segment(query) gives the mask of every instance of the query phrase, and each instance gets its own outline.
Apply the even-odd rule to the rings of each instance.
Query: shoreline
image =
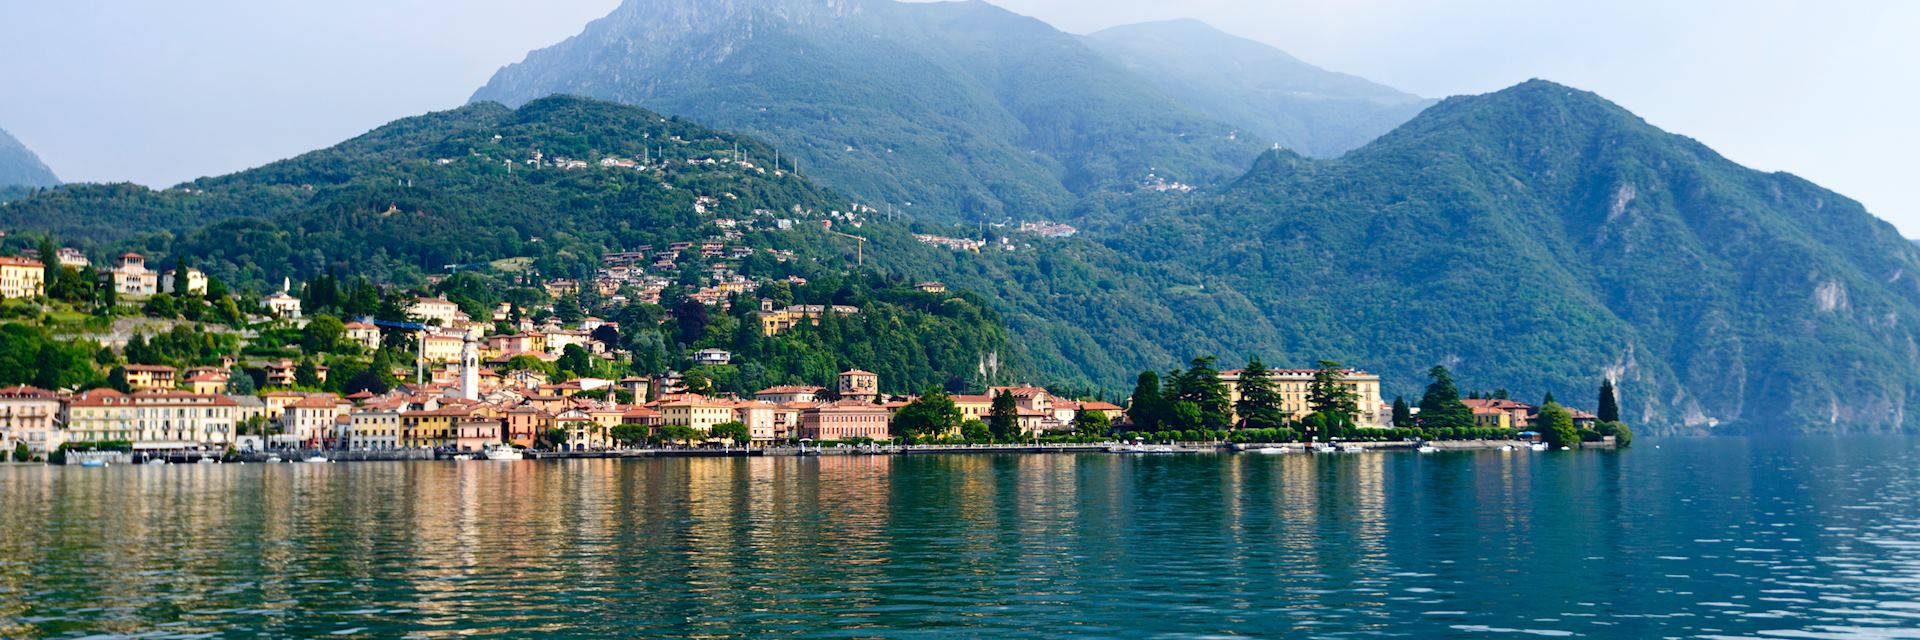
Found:
[[[1182,443],[1138,446],[1117,442],[1088,444],[931,445],[809,448],[785,447],[734,449],[646,449],[567,452],[525,452],[525,461],[555,460],[689,458],[795,457],[875,455],[912,456],[943,455],[1064,454],[1146,455],[1239,453],[1293,455],[1349,455],[1378,452],[1415,452],[1422,443],[1410,441],[1352,442],[1339,444],[1357,447],[1362,451],[1316,452],[1309,443]],[[447,454],[420,450],[396,450],[392,451],[304,451],[240,453],[226,462],[203,452],[127,455],[110,463],[118,465],[146,464],[151,459],[164,459],[170,464],[198,464],[204,459],[223,464],[269,464],[269,458],[278,458],[283,462],[304,462],[313,457],[323,457],[330,463],[427,461],[462,462]],[[1508,450],[1527,450],[1528,442],[1498,440],[1424,442],[1440,452]],[[1582,449],[1612,448],[1598,443],[1590,443]],[[11,463],[7,466],[31,466],[37,463]],[[487,462],[482,457],[468,461]],[[79,466],[71,460],[66,466]]]

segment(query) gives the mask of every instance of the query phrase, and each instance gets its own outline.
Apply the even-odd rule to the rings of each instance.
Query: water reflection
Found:
[[[290,465],[207,465],[94,469],[0,467],[0,638],[107,635],[578,636],[830,635],[876,637],[1291,635],[1302,637],[1575,634],[1596,637],[1915,637],[1920,610],[1920,479],[1908,461],[1920,446],[1908,438],[1822,441],[1668,441],[1633,452],[1568,455],[1519,452],[1311,456],[935,456]]]

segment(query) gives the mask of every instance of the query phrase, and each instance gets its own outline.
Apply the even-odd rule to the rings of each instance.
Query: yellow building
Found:
[[[796,305],[777,310],[772,308],[770,301],[763,301],[762,310],[759,315],[764,335],[769,337],[779,335],[803,324],[817,325],[824,316],[829,313],[842,316],[855,315],[861,311],[858,307],[842,305]]]
[[[25,258],[11,257],[0,257],[0,297],[8,299],[20,299],[40,297],[45,294],[45,268],[42,262]]]
[[[426,335],[421,338],[423,342],[421,352],[425,360],[431,363],[440,363],[457,362],[461,360],[465,345],[465,338],[461,336]]]
[[[713,426],[735,420],[735,412],[731,403],[697,396],[688,395],[666,402],[658,403],[652,407],[663,415],[663,424],[670,425],[687,426],[704,433],[710,431]]]
[[[1341,383],[1356,400],[1356,423],[1363,427],[1384,427],[1389,417],[1381,414],[1380,379],[1378,375],[1356,370],[1347,370],[1342,373]],[[1290,417],[1304,417],[1312,412],[1309,401],[1310,390],[1315,371],[1308,369],[1276,370],[1269,373],[1275,391],[1281,396],[1281,410]],[[1221,371],[1220,378],[1228,388],[1230,402],[1237,404],[1240,399],[1241,370]]]
[[[453,442],[456,425],[471,416],[471,411],[461,408],[444,408],[436,410],[410,411],[401,414],[401,448],[436,448],[448,446]]]
[[[178,382],[178,370],[172,367],[156,365],[127,365],[123,367],[126,376],[128,385],[135,389],[161,390],[174,388]]]

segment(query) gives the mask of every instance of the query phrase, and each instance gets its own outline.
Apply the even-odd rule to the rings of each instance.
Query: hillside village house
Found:
[[[764,335],[769,337],[779,335],[803,324],[817,325],[826,314],[830,313],[840,316],[856,315],[860,313],[859,307],[844,305],[796,305],[777,310],[772,308],[772,301],[764,299],[761,302],[762,309],[759,315]]]
[[[159,292],[158,274],[147,269],[144,256],[138,253],[128,252],[116,258],[114,267],[102,276],[114,290],[117,295],[129,297],[139,297],[152,296]]]
[[[211,371],[196,371],[189,374],[185,381],[186,385],[192,393],[204,395],[221,394],[226,388],[231,374],[224,371],[213,370]]]
[[[693,354],[692,358],[696,365],[706,365],[713,366],[726,365],[730,363],[732,359],[732,354],[726,350],[716,349],[703,349]]]
[[[466,315],[462,312],[457,304],[443,298],[419,298],[408,310],[409,315],[420,319],[424,323],[444,327],[453,327],[457,321],[466,321]]]
[[[186,280],[186,295],[205,295],[208,288],[208,279],[205,273],[197,269],[188,268]],[[161,289],[167,293],[181,296],[181,292],[175,290],[178,269],[166,271],[162,276],[160,282]]]
[[[852,370],[839,374],[837,390],[840,398],[844,400],[862,401],[871,404],[877,397],[879,393],[878,383],[878,375],[872,372],[860,370]]]
[[[20,444],[25,444],[34,455],[43,456],[57,449],[66,439],[61,418],[62,404],[59,397],[51,391],[25,386],[0,389],[0,450],[11,452]]]
[[[267,385],[275,387],[290,387],[297,385],[299,365],[290,360],[282,359],[265,367]],[[315,372],[318,382],[325,383],[328,379],[328,367],[321,365],[315,365]]]
[[[695,395],[684,395],[667,401],[658,403],[650,408],[661,413],[665,425],[687,426],[702,433],[710,432],[713,426],[735,420],[733,408],[728,402],[710,399]]]
[[[421,335],[420,351],[423,358],[430,363],[442,363],[457,362],[461,360],[467,339],[461,336],[441,335]]]
[[[0,257],[0,298],[9,299],[25,299],[41,297],[45,292],[45,265],[37,260],[14,257]]]
[[[382,335],[381,330],[373,324],[362,322],[351,322],[344,325],[345,330],[344,335],[346,339],[359,345],[368,352],[377,351],[381,345]]]
[[[302,304],[299,298],[282,291],[266,297],[261,300],[261,306],[276,317],[284,319],[299,319],[302,314]]]
[[[176,387],[179,381],[178,370],[173,367],[160,365],[143,365],[129,364],[121,368],[125,373],[128,386],[134,389],[157,390],[172,389]]]
[[[1355,419],[1356,424],[1363,427],[1385,427],[1390,416],[1381,411],[1380,380],[1378,375],[1356,370],[1347,370],[1342,373],[1340,384],[1354,396],[1359,414]],[[1310,387],[1316,372],[1310,369],[1276,369],[1270,371],[1269,378],[1281,399],[1281,411],[1291,417],[1304,417],[1312,412],[1309,402]],[[1228,388],[1230,402],[1237,404],[1240,399],[1240,383],[1243,371],[1229,370],[1220,372],[1220,378]],[[1236,413],[1234,421],[1240,420]]]

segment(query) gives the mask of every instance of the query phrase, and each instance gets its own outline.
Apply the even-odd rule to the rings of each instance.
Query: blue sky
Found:
[[[1920,236],[1920,191],[1913,188],[1911,150],[1920,146],[1920,84],[1912,67],[1920,55],[1920,2],[1865,0],[1834,2],[1751,0],[1556,2],[1487,0],[994,0],[998,4],[1078,33],[1130,22],[1189,17],[1280,47],[1310,62],[1432,97],[1491,91],[1537,76],[1596,91],[1670,130],[1700,139],[1735,160],[1765,170],[1789,170],[1859,199],[1912,236]],[[22,139],[67,181],[134,181],[157,186],[234,171],[337,142],[396,118],[459,105],[500,66],[570,35],[617,4],[617,0],[350,0],[263,2],[258,0],[6,0],[0,8],[0,95],[0,125]]]

